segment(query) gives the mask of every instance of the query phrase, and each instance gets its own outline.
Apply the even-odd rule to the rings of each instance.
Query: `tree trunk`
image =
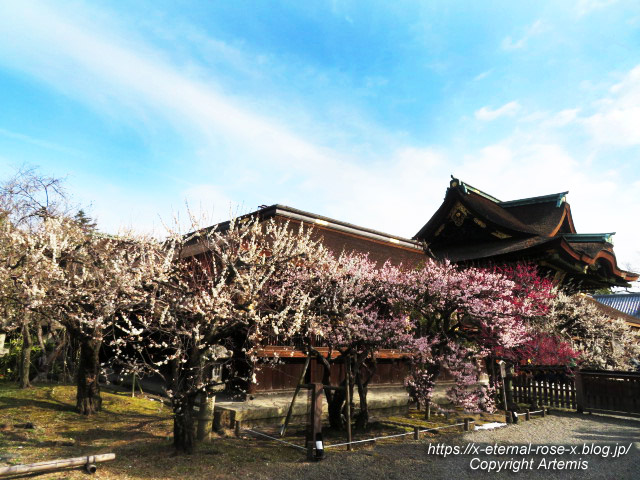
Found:
[[[368,404],[367,403],[368,385],[376,371],[377,365],[375,358],[371,353],[366,351],[358,355],[355,356],[355,379],[359,395],[360,410],[355,420],[356,429],[365,430],[367,427],[369,420]],[[367,366],[367,359],[371,359],[371,363]],[[362,378],[366,374],[366,379]]]
[[[187,396],[185,397],[174,397],[173,402],[174,424],[174,448],[179,452],[189,454],[193,453],[195,442],[193,406],[193,397]]]
[[[102,400],[100,396],[99,377],[100,370],[99,357],[99,352],[102,340],[82,338],[80,345],[80,359],[78,367],[77,382],[77,403],[76,408],[78,412],[87,415],[93,414],[101,410],[101,406]]]
[[[24,320],[22,331],[22,344],[19,381],[21,388],[27,388],[31,386],[29,379],[30,375],[31,355],[33,343],[26,319]]]
[[[356,429],[361,430],[365,430],[368,424],[369,418],[367,399],[368,388],[367,386],[368,382],[363,382],[361,376],[360,371],[356,375],[356,382],[358,389],[359,396],[360,410],[355,420],[355,425]]]
[[[61,340],[60,337],[58,343],[52,352],[47,353],[43,351],[43,355],[40,357],[41,361],[38,367],[38,372],[35,378],[34,377],[34,382],[38,382],[45,381],[49,380],[49,375],[52,368],[54,364],[63,351],[65,350],[66,344],[64,337]]]
[[[344,404],[346,399],[346,393],[344,389],[333,391],[333,394],[328,402],[328,408],[329,420],[331,428],[338,430],[343,429],[344,425],[343,417],[342,413]],[[344,381],[340,384],[341,388],[346,386],[346,381]]]

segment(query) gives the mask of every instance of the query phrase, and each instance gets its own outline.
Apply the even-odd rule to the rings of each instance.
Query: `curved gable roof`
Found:
[[[566,201],[567,192],[508,201],[502,201],[453,177],[443,203],[433,216],[413,238],[429,244],[436,257],[449,259],[455,262],[465,262],[483,259],[512,259],[520,254],[528,258],[532,255],[554,257],[559,261],[558,268],[567,268],[582,281],[592,278],[594,286],[613,285],[625,286],[639,278],[638,274],[622,270],[618,267],[611,240],[613,233],[601,234],[578,234],[573,223],[570,206]]]

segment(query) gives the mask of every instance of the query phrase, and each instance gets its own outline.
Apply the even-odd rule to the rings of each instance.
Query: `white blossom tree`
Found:
[[[623,319],[610,316],[597,306],[594,301],[582,294],[570,295],[558,291],[557,297],[552,306],[548,324],[550,330],[559,334],[573,344],[574,348],[581,352],[582,365],[591,368],[611,370],[630,370],[634,368],[631,361],[640,358],[640,334],[633,332],[629,326]]]
[[[149,289],[149,304],[147,310],[124,317],[117,329],[112,343],[117,350],[117,358],[129,369],[142,373],[159,375],[164,378],[167,391],[172,401],[174,416],[174,447],[179,451],[190,453],[194,449],[193,409],[198,395],[205,395],[219,382],[210,375],[212,364],[217,362],[221,351],[234,351],[233,377],[244,376],[247,381],[255,372],[258,350],[273,334],[290,339],[303,329],[310,297],[293,279],[328,253],[321,244],[313,239],[309,230],[271,221],[261,222],[256,218],[233,219],[221,229],[198,229],[190,235],[172,234],[161,252],[155,255],[153,288]]]
[[[3,317],[0,321],[0,328],[9,332],[18,332],[22,339],[21,356],[19,370],[19,383],[24,388],[30,386],[30,372],[33,337],[37,337],[44,351],[44,346],[42,334],[43,324],[48,323],[48,319],[29,309],[25,303],[29,296],[15,287],[15,279],[26,271],[37,276],[37,260],[31,255],[41,247],[30,242],[29,233],[40,230],[44,221],[49,218],[64,214],[69,207],[61,179],[40,174],[35,168],[22,167],[11,177],[0,184],[0,299],[2,303]]]

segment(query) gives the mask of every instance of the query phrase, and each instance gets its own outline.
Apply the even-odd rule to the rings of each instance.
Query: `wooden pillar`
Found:
[[[584,392],[583,377],[581,372],[576,372],[575,377],[576,399],[576,404],[578,413],[584,413],[585,407],[585,397]]]
[[[353,449],[351,444],[352,440],[351,421],[351,406],[352,402],[351,395],[351,366],[350,357],[345,357],[345,361],[346,382],[345,381],[346,390],[345,394],[347,407],[346,414],[347,440],[348,441],[347,450],[350,451]]]
[[[530,409],[526,409],[525,416],[526,421],[529,421],[530,419]]]
[[[468,432],[469,430],[470,432],[470,418],[465,418],[464,421],[464,431]]]
[[[425,420],[430,420],[431,416],[431,405],[430,400],[427,400],[425,406]]]

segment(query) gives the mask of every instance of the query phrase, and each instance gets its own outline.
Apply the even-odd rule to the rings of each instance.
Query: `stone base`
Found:
[[[216,403],[214,418],[214,427],[218,429],[235,427],[236,420],[242,422],[242,426],[273,425],[279,425],[283,423],[292,400],[293,395],[293,391],[256,395],[253,399],[242,402],[222,402]],[[371,416],[388,416],[407,413],[409,408],[409,397],[404,386],[376,386],[370,387],[367,396],[369,409]],[[307,391],[302,389],[297,396],[292,415],[291,424],[297,424],[306,423],[309,405]],[[323,417],[328,418],[327,403],[323,400]],[[354,394],[354,402],[358,411],[359,397],[356,390]]]

